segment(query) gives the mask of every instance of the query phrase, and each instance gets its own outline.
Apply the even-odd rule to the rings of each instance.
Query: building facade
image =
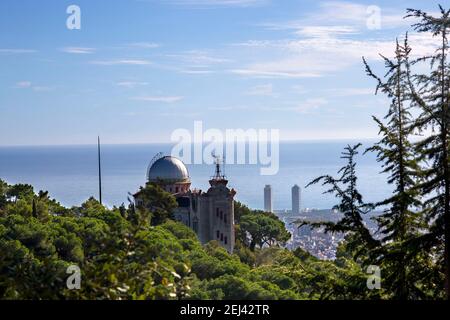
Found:
[[[292,214],[299,214],[300,210],[300,188],[298,185],[294,185],[292,188]]]
[[[147,183],[155,183],[159,185],[166,191],[173,194],[178,202],[178,206],[173,213],[175,219],[183,223],[194,230],[202,244],[215,240],[230,253],[233,252],[235,241],[234,212],[234,197],[237,192],[233,189],[228,188],[228,180],[221,174],[220,163],[216,161],[216,170],[215,175],[209,180],[210,188],[205,192],[195,189],[191,190],[191,182],[187,168],[182,161],[177,158],[169,156],[164,156],[151,163],[148,170],[147,179]],[[136,204],[140,204],[139,192],[134,195]]]
[[[264,189],[264,211],[269,212],[273,212],[273,208],[272,201],[273,200],[272,195],[272,190],[271,185],[266,185]]]

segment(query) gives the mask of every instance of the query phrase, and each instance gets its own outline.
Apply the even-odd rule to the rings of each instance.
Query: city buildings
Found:
[[[300,210],[300,188],[298,185],[294,185],[292,188],[292,214],[299,214]]]
[[[267,212],[273,212],[273,203],[272,190],[271,185],[266,185],[264,189],[264,210]]]

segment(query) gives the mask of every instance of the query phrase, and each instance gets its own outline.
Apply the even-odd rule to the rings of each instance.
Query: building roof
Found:
[[[164,156],[155,161],[151,166],[148,171],[147,177],[149,182],[156,182],[160,181],[173,183],[176,182],[190,182],[189,174],[187,169],[183,162],[179,159],[175,157],[169,156]]]

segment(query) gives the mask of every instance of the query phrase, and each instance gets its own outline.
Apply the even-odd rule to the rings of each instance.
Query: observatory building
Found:
[[[147,183],[155,183],[159,185],[166,191],[174,195],[178,203],[178,208],[173,212],[175,219],[183,223],[193,229],[197,235],[201,243],[206,243],[214,239],[231,254],[233,252],[235,241],[234,218],[234,202],[235,190],[227,187],[228,181],[225,176],[221,174],[220,161],[216,159],[215,175],[209,180],[210,188],[205,192],[195,189],[191,189],[191,180],[187,169],[185,165],[180,159],[170,156],[157,156],[150,165],[147,174]],[[140,202],[139,192],[134,195],[136,205]]]

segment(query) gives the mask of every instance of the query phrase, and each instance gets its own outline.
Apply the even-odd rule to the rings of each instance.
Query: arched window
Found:
[[[220,235],[220,231],[218,230],[216,231],[217,239],[219,239]]]
[[[221,233],[220,238],[221,242],[222,241],[224,240],[223,233]]]
[[[228,241],[227,236],[225,236],[224,241],[225,246],[227,243],[227,239]]]

